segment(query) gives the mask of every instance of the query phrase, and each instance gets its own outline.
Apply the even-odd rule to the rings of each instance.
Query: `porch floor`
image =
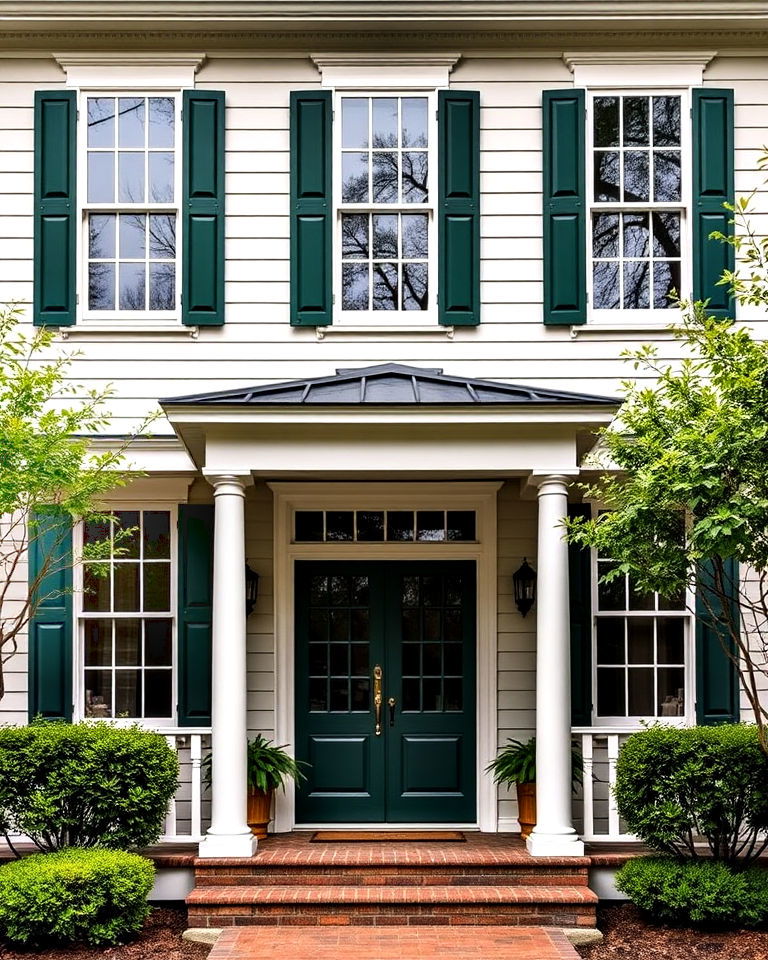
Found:
[[[372,956],[380,960],[442,960],[448,953],[457,960],[577,960],[578,955],[561,931],[542,927],[451,927],[449,931],[440,927],[391,926],[383,928],[338,927],[254,927],[224,929],[207,960],[282,960],[289,956],[296,960],[369,960]]]

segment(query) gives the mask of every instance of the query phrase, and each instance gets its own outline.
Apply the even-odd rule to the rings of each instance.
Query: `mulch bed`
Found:
[[[748,930],[705,931],[656,925],[649,922],[633,904],[617,904],[601,907],[598,911],[598,927],[606,937],[602,943],[589,947],[578,948],[579,955],[586,960],[656,960],[749,960],[768,960],[768,932]]]
[[[180,936],[187,926],[185,909],[159,908],[154,910],[146,922],[141,934],[133,941],[122,946],[96,948],[90,947],[59,947],[37,951],[12,949],[0,945],[0,960],[88,960],[204,960],[210,951],[210,946],[188,942]]]

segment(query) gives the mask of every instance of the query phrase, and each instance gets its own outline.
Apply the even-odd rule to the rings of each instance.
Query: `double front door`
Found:
[[[298,758],[308,763],[307,779],[297,791],[297,823],[313,822],[472,822],[476,821],[475,749],[475,563],[454,561],[372,562],[313,561],[296,563],[296,745]]]

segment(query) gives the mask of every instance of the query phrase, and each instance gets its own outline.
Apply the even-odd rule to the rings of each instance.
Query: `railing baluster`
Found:
[[[170,802],[165,822],[165,837],[170,838],[175,838],[177,834],[177,803],[175,795]],[[166,736],[166,741],[171,749],[178,754],[176,735],[170,734]]]
[[[591,839],[594,834],[594,800],[593,775],[593,736],[589,734],[582,734],[581,741],[581,749],[583,760],[583,783],[582,787],[583,805],[583,829],[585,839]]]
[[[193,840],[198,841],[202,835],[202,772],[201,768],[202,750],[202,734],[193,734],[190,738],[191,780],[191,821],[190,830]]]
[[[609,790],[608,802],[609,824],[609,834],[612,838],[616,838],[621,835],[619,814],[614,793],[614,789],[616,782],[616,769],[619,750],[619,734],[611,734],[607,736],[608,744],[608,768]]]

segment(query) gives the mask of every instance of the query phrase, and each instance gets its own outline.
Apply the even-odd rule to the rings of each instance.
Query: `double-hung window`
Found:
[[[384,313],[407,316],[409,323],[420,317],[435,319],[435,161],[430,156],[436,142],[435,94],[402,95],[345,93],[337,95],[337,122],[334,148],[338,203],[336,207],[336,303],[340,305],[341,316],[357,323],[368,318],[381,320]]]
[[[80,114],[81,129],[83,253],[83,296],[87,316],[98,319],[121,318],[138,315],[150,319],[177,316],[180,308],[179,257],[179,209],[181,165],[177,158],[179,139],[179,96],[168,95],[86,93],[82,95]]]
[[[682,256],[687,247],[690,172],[687,125],[683,125],[681,117],[690,115],[687,99],[682,93],[597,93],[588,97],[590,113],[588,152],[589,193],[591,200],[588,225],[591,268],[587,271],[590,284],[589,299],[594,317],[615,319],[629,311],[647,316],[675,307],[675,296],[689,289],[689,259]]]

